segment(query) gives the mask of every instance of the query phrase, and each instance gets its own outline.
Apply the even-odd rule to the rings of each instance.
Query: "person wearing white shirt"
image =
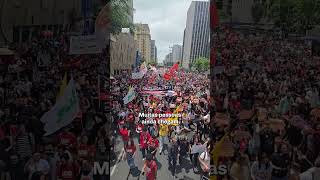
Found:
[[[204,176],[208,178],[209,177],[210,165],[210,155],[208,151],[210,150],[210,145],[208,145],[204,152],[201,153],[198,159],[199,159],[199,161],[201,168],[201,176]]]
[[[26,163],[25,168],[25,172],[29,173],[28,174],[28,179],[31,180],[33,176],[38,176],[41,178],[39,179],[44,179],[45,175],[46,177],[49,172],[50,168],[50,166],[47,160],[41,158],[41,154],[39,153],[34,153],[33,157]]]
[[[320,157],[318,157],[315,162],[315,167],[313,167],[304,172],[299,175],[299,180],[320,180]]]

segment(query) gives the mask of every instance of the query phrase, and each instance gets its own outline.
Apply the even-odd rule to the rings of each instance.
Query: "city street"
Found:
[[[111,173],[111,179],[118,180],[126,180],[124,179],[132,180],[141,179],[141,180],[145,179],[145,176],[139,175],[135,176],[131,175],[129,175],[129,167],[126,160],[122,160],[118,157],[123,154],[123,150],[121,149],[122,145],[118,146],[117,145],[116,154],[118,155],[116,164],[110,167]],[[164,152],[161,156],[158,151],[156,157],[158,161],[157,163],[158,167],[158,174],[157,178],[160,179],[165,179],[169,180],[173,178],[169,170],[168,169],[168,159],[167,152],[165,149]],[[200,179],[200,175],[193,172],[192,167],[190,160],[189,160],[187,164],[180,165],[177,165],[177,179],[182,180],[182,179],[187,180],[198,180]],[[140,174],[143,164],[142,155],[139,149],[138,148],[136,154],[135,159],[135,163],[139,170],[139,172],[132,172],[135,174]],[[116,139],[116,144],[123,144],[121,140],[121,137],[118,137],[117,141]],[[138,142],[138,138],[134,138],[135,139],[135,143],[137,146]],[[190,136],[192,136],[191,133]],[[166,144],[168,143],[167,141]]]

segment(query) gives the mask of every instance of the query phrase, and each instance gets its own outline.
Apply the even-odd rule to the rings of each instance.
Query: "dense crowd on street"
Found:
[[[94,161],[104,162],[108,160],[108,128],[105,124],[106,118],[99,106],[99,99],[98,74],[105,75],[102,70],[105,54],[83,55],[68,55],[69,41],[69,36],[64,34],[56,37],[41,34],[28,42],[12,44],[13,55],[0,57],[0,162],[0,180],[93,180],[92,165]],[[44,125],[40,120],[44,113],[48,111],[55,105],[61,84],[65,75],[69,81],[72,77],[75,81],[81,110],[72,123],[49,136],[44,136]],[[103,178],[94,178],[98,180]]]
[[[191,171],[207,178],[210,168],[210,160],[209,149],[210,145],[209,132],[210,113],[209,100],[209,80],[208,76],[202,73],[191,73],[185,72],[179,68],[173,77],[168,79],[164,78],[165,71],[170,71],[163,68],[156,68],[151,66],[142,79],[133,79],[125,73],[114,77],[113,87],[113,94],[118,98],[113,100],[114,107],[113,129],[114,133],[113,142],[114,149],[124,149],[123,155],[120,159],[127,160],[131,175],[138,170],[141,172],[140,176],[144,176],[148,180],[160,179],[157,175],[158,167],[158,158],[167,159],[168,174],[170,173],[172,179],[178,178],[177,168],[186,168],[189,163],[193,169],[187,169]],[[139,113],[168,114],[182,114],[175,119],[179,122],[175,124],[169,124],[161,123],[161,118],[145,117],[139,117]],[[135,89],[137,95],[133,100],[125,105],[122,98],[126,96],[129,86]],[[138,157],[142,158],[144,163],[140,166],[135,163]],[[116,139],[120,139],[123,143],[115,143]],[[110,159],[117,160],[115,154]],[[145,123],[150,121],[154,119],[154,123]],[[163,118],[165,120],[171,118]],[[142,154],[138,156],[137,153]]]
[[[226,135],[227,139],[225,147],[231,147],[234,152],[221,155],[218,161],[228,165],[229,169],[227,178],[237,180],[286,180],[290,179],[301,180],[314,180],[320,177],[320,149],[319,96],[319,62],[319,57],[312,55],[310,46],[303,39],[282,38],[263,32],[245,32],[225,27],[214,34],[216,57],[216,66],[211,81],[211,93],[214,116],[212,117],[213,145]],[[222,126],[226,128],[217,128]]]

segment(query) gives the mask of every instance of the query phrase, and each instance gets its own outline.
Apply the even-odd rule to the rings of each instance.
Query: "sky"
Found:
[[[170,52],[169,46],[172,46],[174,44],[183,44],[183,37],[184,29],[186,25],[187,16],[187,12],[192,0],[133,0],[134,10],[135,8],[134,17],[134,22],[148,24],[151,32],[151,39],[155,41],[157,48],[158,58],[158,62],[162,62],[164,59],[166,54]]]

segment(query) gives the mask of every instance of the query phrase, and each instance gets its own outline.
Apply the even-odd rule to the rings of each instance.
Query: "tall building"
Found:
[[[165,59],[164,64],[167,66],[172,66],[173,64],[173,58],[172,60],[173,56],[171,55],[173,55],[171,51],[170,53],[165,56]]]
[[[183,46],[179,45],[176,44],[172,46],[172,62],[175,63],[180,62],[181,64],[182,60],[182,47]]]
[[[137,48],[138,46],[135,40],[134,41],[134,36],[129,33],[121,33],[117,35],[112,35],[110,39],[111,39],[110,48],[110,71],[111,75],[115,75],[120,73],[124,71],[129,72],[131,72],[133,68],[136,64],[137,59]]]
[[[151,40],[151,60],[155,60],[153,61],[157,62],[157,48],[155,44],[155,40]]]
[[[142,58],[146,63],[150,62],[151,58],[151,39],[150,30],[148,24],[144,24],[138,23],[140,24],[135,24],[135,40],[136,40],[138,44],[138,48],[141,53]]]
[[[209,19],[209,1],[192,1],[187,13],[186,29],[185,29],[183,53],[183,68],[190,69],[191,65],[197,58],[202,57],[209,57],[210,44],[209,43],[210,32]]]

